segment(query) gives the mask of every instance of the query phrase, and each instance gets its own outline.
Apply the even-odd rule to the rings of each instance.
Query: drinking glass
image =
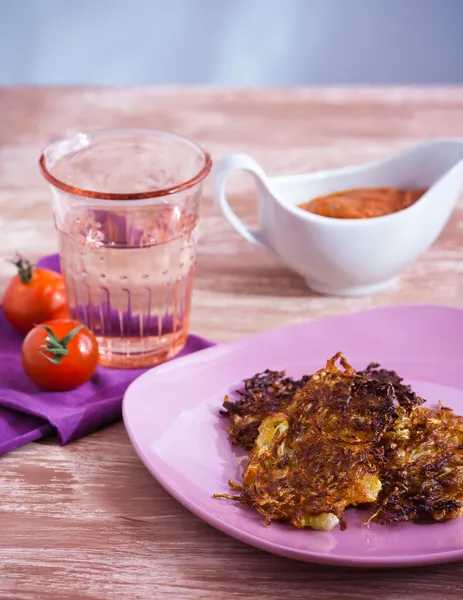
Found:
[[[198,210],[203,181],[211,169],[211,157],[194,143],[175,135],[158,131],[140,130],[114,130],[83,133],[55,143],[46,148],[40,159],[41,171],[50,184],[55,225],[58,233],[61,265],[66,285],[71,314],[91,329],[98,340],[101,364],[111,367],[131,368],[155,365],[176,355],[184,346],[188,331],[195,268]]]

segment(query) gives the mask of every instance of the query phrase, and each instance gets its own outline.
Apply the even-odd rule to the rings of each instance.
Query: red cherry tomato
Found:
[[[22,347],[22,363],[25,372],[32,381],[44,389],[52,391],[64,391],[73,389],[89,380],[93,375],[97,367],[99,358],[97,342],[92,332],[86,327],[77,321],[70,319],[49,321],[35,327],[27,334]]]
[[[34,325],[45,321],[70,317],[66,296],[64,280],[62,275],[48,269],[36,267],[27,260],[18,256],[14,262],[18,269],[18,273],[12,279],[6,289],[3,299],[3,311],[10,324],[22,333],[26,333],[32,329]]]

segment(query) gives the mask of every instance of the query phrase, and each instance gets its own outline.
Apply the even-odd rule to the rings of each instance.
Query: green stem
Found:
[[[63,357],[68,355],[68,344],[77,333],[83,328],[82,323],[70,331],[66,336],[61,339],[59,339],[50,327],[46,325],[41,325],[48,334],[44,341],[45,343],[41,345],[39,353],[52,364],[59,364]],[[53,355],[50,358],[49,354]]]
[[[19,253],[17,253],[15,259],[8,261],[15,265],[18,270],[18,274],[22,283],[27,285],[31,281],[35,265],[28,260],[23,258]]]

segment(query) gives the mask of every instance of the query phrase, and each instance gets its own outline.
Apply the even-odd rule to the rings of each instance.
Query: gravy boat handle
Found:
[[[227,156],[217,162],[214,166],[211,175],[211,182],[214,200],[224,215],[237,232],[243,236],[248,241],[255,245],[267,248],[259,237],[259,231],[253,231],[247,227],[235,213],[229,205],[226,195],[226,186],[229,178],[235,171],[244,170],[250,172],[254,177],[258,186],[263,186],[266,176],[261,166],[253,159],[249,156],[243,153],[235,153]]]

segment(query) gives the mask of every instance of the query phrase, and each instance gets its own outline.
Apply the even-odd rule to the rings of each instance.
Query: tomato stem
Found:
[[[59,339],[50,327],[46,325],[41,325],[48,334],[44,341],[45,343],[40,346],[39,354],[40,354],[52,364],[59,364],[63,357],[68,355],[68,344],[72,339],[84,326],[81,324],[77,326],[61,339]],[[53,355],[51,357],[47,354]]]
[[[17,253],[15,259],[8,261],[16,266],[18,270],[18,274],[22,284],[28,284],[32,278],[35,265],[28,260],[23,258],[19,253]]]

